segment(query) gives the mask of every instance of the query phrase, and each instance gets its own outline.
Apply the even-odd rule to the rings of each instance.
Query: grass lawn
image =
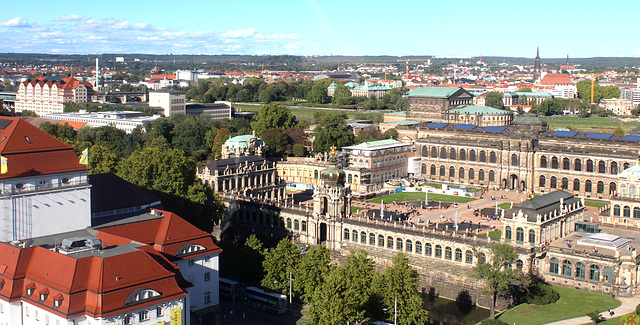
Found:
[[[562,128],[567,129],[571,128],[577,131],[596,132],[612,133],[618,127],[620,127],[627,133],[634,128],[640,125],[640,123],[629,122],[625,123],[615,122],[608,118],[604,117],[592,116],[588,118],[583,118],[576,116],[550,116],[548,117],[543,117],[547,122],[550,129]]]
[[[290,108],[290,110],[295,117],[299,119],[304,119],[313,121],[313,116],[315,112],[322,111],[327,113],[339,111],[344,113],[350,118],[354,118],[358,112],[345,110],[329,109],[318,109],[310,108],[301,107],[297,108]],[[246,112],[257,112],[262,105],[255,105],[237,104],[233,104],[233,108],[238,108]]]
[[[498,205],[498,207],[504,210],[507,210],[511,208],[512,203],[508,202],[504,203],[502,203]],[[515,202],[513,202],[513,205],[518,204]]]
[[[365,209],[361,207],[359,207],[351,206],[351,212],[354,213],[358,212],[359,211]]]
[[[610,296],[561,287],[553,286],[560,296],[559,300],[553,304],[545,305],[539,305],[521,304],[507,311],[500,315],[499,319],[509,324],[528,325],[543,324],[555,321],[582,316],[586,316],[587,312],[596,311],[605,311],[609,308],[617,308],[621,303]]]
[[[401,192],[389,195],[377,197],[366,201],[368,202],[375,203],[379,203],[383,200],[388,203],[390,203],[395,200],[399,202],[412,201],[424,201],[425,197],[425,192]],[[465,203],[476,200],[473,198],[462,197],[449,195],[429,193],[428,196],[429,201],[453,202],[460,203]]]
[[[619,317],[609,318],[605,310],[605,312],[601,313],[606,317],[606,320],[601,322],[599,322],[596,324],[603,325],[618,325],[622,324],[621,322],[621,318],[625,320],[627,320],[627,317],[630,315],[635,315],[634,313],[623,315],[617,316]]]
[[[597,208],[603,207],[607,205],[607,203],[603,202],[601,202],[585,200],[585,205],[588,206],[595,207],[599,207]]]
[[[501,230],[497,230],[493,231],[490,231],[488,232],[488,236],[494,238],[500,238],[501,236]],[[487,234],[479,234],[478,237],[486,237]]]

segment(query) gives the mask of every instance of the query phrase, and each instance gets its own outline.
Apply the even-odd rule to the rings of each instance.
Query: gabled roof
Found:
[[[555,74],[547,73],[542,79],[540,83],[543,85],[548,85],[567,84],[571,84],[573,83],[569,75],[567,74]]]
[[[4,174],[0,174],[0,178],[7,178],[36,175],[40,175],[81,170],[87,170],[86,166],[80,164],[73,148],[25,121],[19,118],[0,117],[0,154],[7,159],[7,166],[8,172]]]

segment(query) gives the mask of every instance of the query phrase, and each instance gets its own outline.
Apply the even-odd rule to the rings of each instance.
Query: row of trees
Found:
[[[424,324],[427,320],[427,311],[422,308],[422,300],[418,291],[418,274],[409,264],[407,257],[402,252],[393,257],[392,264],[381,273],[374,269],[373,263],[364,250],[352,251],[341,267],[331,263],[330,253],[324,245],[312,247],[304,254],[300,254],[300,249],[288,238],[282,239],[275,248],[264,249],[261,243],[252,235],[245,243],[244,254],[254,260],[244,259],[252,265],[245,265],[242,269],[252,269],[253,273],[249,274],[236,268],[226,274],[249,276],[249,278],[236,278],[248,284],[257,284],[257,278],[261,277],[259,284],[265,288],[285,294],[289,293],[289,276],[293,275],[292,283],[294,292],[310,307],[304,311],[308,324],[354,324],[367,320],[386,320],[393,321],[395,297],[397,298],[398,314],[398,324]],[[234,263],[229,258],[222,257],[221,270],[225,270],[227,263]]]

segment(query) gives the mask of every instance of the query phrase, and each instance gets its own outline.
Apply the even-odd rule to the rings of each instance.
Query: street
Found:
[[[301,305],[294,303],[294,311],[284,315],[276,315],[253,308],[243,305],[240,298],[237,299],[235,303],[235,312],[232,312],[234,307],[231,300],[223,299],[221,297],[220,301],[221,305],[220,314],[220,325],[270,325],[292,325],[297,324],[297,321],[301,319],[300,314]],[[291,315],[292,313],[298,316]]]

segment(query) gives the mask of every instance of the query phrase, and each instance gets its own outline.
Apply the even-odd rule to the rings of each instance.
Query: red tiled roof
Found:
[[[8,172],[4,174],[0,174],[0,178],[5,178],[66,172],[80,170],[87,170],[86,166],[79,164],[79,160],[73,148],[25,121],[19,118],[0,117],[0,125],[5,125],[4,129],[0,129],[0,154],[7,159],[7,164]]]
[[[72,127],[77,131],[77,130],[86,125],[86,123],[85,122],[75,121],[71,121],[63,120],[58,123],[59,125],[63,125],[67,124]]]
[[[150,76],[150,79],[164,79],[164,78],[173,80],[174,79],[177,77],[175,75],[165,74],[155,74]]]
[[[567,74],[553,74],[549,73],[544,76],[541,81],[542,86],[543,85],[549,85],[568,84],[572,84],[571,77]]]

